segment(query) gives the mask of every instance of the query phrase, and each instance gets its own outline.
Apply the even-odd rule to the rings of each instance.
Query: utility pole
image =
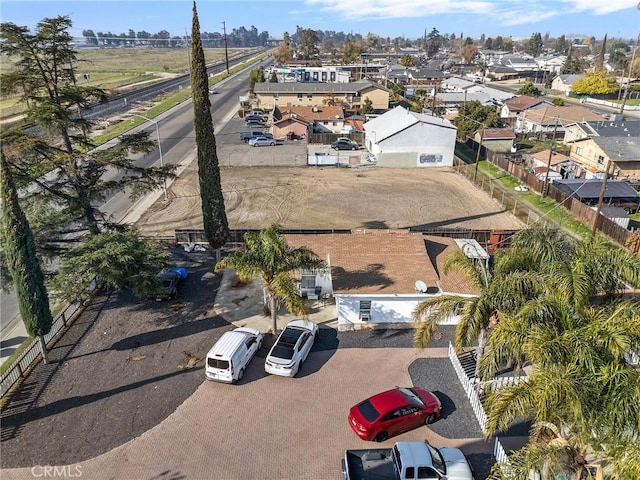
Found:
[[[227,45],[226,28],[224,20],[222,23],[223,29],[223,35],[225,50],[225,56],[226,68],[227,74],[230,74],[229,66],[228,53]]]
[[[545,176],[545,181],[543,187],[543,198],[547,195],[548,190],[549,174],[554,148],[555,138],[557,130],[558,124],[558,118],[556,115],[551,145],[550,146],[550,151],[548,159],[547,168]]]
[[[486,125],[482,124],[482,128],[480,131],[480,143],[479,143],[477,152],[476,156],[473,180],[474,185],[476,180],[478,169],[479,163],[480,153],[482,146],[484,132],[485,126]]]
[[[607,166],[605,170],[602,183],[595,214],[594,221],[593,219],[592,229],[589,241],[591,244],[593,241],[600,222],[600,216],[607,184],[609,172],[610,167],[613,162],[607,159]]]
[[[638,49],[638,44],[640,40],[640,34],[638,34],[635,43],[630,63],[629,64],[629,69],[628,76],[625,89],[623,94],[619,114],[623,114],[630,85],[632,72],[637,49]],[[640,11],[640,4],[639,2],[638,7]]]

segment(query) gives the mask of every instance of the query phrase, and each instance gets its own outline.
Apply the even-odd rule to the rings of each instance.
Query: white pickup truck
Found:
[[[347,450],[342,461],[342,474],[343,480],[390,480],[421,479],[454,480],[475,480],[474,474],[466,458],[460,450],[453,448],[437,448],[426,442],[397,442],[393,448],[384,448],[353,450]]]

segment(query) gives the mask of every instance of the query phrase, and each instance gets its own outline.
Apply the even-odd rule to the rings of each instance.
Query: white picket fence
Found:
[[[470,379],[466,374],[459,360],[456,352],[451,342],[449,342],[448,355],[450,360],[466,394],[470,402],[475,415],[483,432],[486,432],[487,417],[481,402],[474,386],[476,382],[475,379]]]
[[[480,383],[477,378],[469,378],[465,372],[460,362],[454,347],[449,341],[448,354],[449,358],[469,400],[483,433],[486,433],[487,416],[478,394],[478,390],[483,390],[483,385],[494,384],[492,385],[507,386],[512,385],[522,380],[522,377],[500,377],[489,382]],[[494,444],[494,456],[502,472],[508,477],[514,478],[511,468],[507,453],[496,436]]]

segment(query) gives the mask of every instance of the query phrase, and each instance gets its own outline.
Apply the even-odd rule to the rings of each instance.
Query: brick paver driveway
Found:
[[[336,350],[312,352],[297,378],[292,379],[269,376],[264,373],[262,358],[254,359],[240,385],[229,385],[205,382],[163,422],[135,439],[100,456],[72,466],[82,472],[82,478],[99,479],[319,479],[340,478],[340,461],[345,449],[378,445],[362,442],[350,429],[345,418],[350,406],[371,394],[394,386],[411,384],[408,368],[420,355],[412,348],[340,348]],[[468,454],[486,454],[490,446],[479,439],[444,439],[423,427],[387,441],[384,445],[390,445],[396,440],[422,440],[428,437],[434,444],[460,446]],[[33,478],[31,468],[3,470],[3,479]]]

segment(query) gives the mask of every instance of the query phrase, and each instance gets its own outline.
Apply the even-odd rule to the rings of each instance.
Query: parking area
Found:
[[[311,354],[296,378],[273,377],[264,373],[265,346],[252,361],[242,381],[235,386],[204,381],[203,358],[210,346],[233,325],[216,313],[213,306],[224,282],[211,272],[212,252],[188,254],[176,251],[176,262],[188,266],[189,275],[174,302],[139,301],[125,291],[99,297],[51,352],[51,363],[38,366],[2,412],[2,479],[31,479],[34,465],[69,465],[80,468],[84,479],[303,479],[340,478],[340,459],[346,449],[377,445],[362,442],[349,428],[346,418],[350,406],[373,394],[396,386],[414,384],[432,389],[443,399],[444,419],[387,441],[382,445],[390,445],[397,440],[428,440],[437,445],[462,447],[482,480],[491,464],[491,442],[484,441],[444,349],[453,331],[446,327],[428,349],[418,353],[412,346],[412,330],[386,330],[339,332],[323,323]],[[230,301],[228,308],[243,308],[250,291],[241,289],[231,295],[219,295]]]

